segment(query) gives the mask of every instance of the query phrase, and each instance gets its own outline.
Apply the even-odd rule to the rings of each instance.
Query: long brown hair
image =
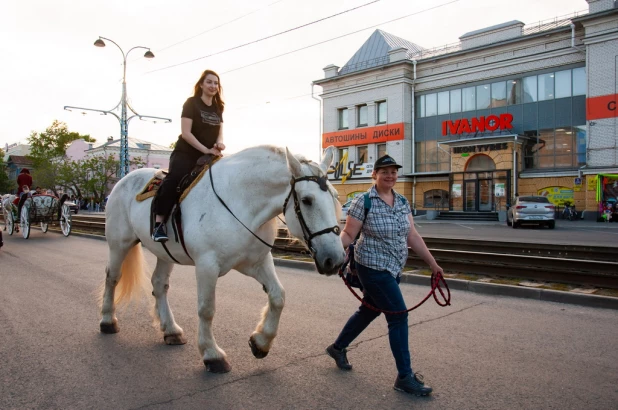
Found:
[[[225,104],[222,98],[222,87],[219,75],[212,70],[207,69],[203,72],[201,76],[194,86],[194,97],[201,97],[203,91],[202,90],[201,86],[205,79],[207,75],[211,74],[217,77],[219,83],[218,87],[219,89],[217,93],[213,98],[213,101],[216,103],[220,113],[223,113]]]

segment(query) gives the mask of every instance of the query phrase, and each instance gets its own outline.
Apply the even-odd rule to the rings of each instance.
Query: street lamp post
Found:
[[[136,117],[140,119],[150,119],[161,120],[167,123],[173,121],[167,118],[143,115],[138,114],[127,102],[126,81],[126,68],[127,58],[130,52],[135,49],[147,49],[144,57],[150,59],[155,57],[148,47],[138,46],[132,48],[125,53],[117,43],[110,39],[103,37],[99,37],[94,44],[97,47],[106,47],[104,40],[109,41],[118,47],[123,57],[123,75],[121,100],[115,107],[110,110],[103,110],[69,106],[65,106],[64,109],[70,111],[74,109],[97,112],[103,115],[112,114],[119,120],[120,126],[120,167],[119,178],[124,177],[129,171],[128,131],[128,124],[130,120]],[[127,107],[134,115],[127,118]],[[120,116],[114,112],[120,107]]]

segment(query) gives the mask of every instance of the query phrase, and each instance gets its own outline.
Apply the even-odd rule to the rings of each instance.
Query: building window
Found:
[[[347,161],[347,155],[348,149],[346,148],[339,148],[338,151],[338,162],[340,163],[345,160]]]
[[[437,94],[438,102],[438,115],[444,115],[449,113],[449,93],[450,92],[446,91],[444,92],[440,92]]]
[[[387,103],[386,101],[382,101],[377,103],[377,123],[379,124],[386,123],[387,121]]]
[[[457,113],[461,112],[461,90],[459,89],[457,90],[451,90],[450,93],[450,112],[453,113]]]
[[[432,93],[425,96],[426,106],[425,104],[426,113],[426,117],[434,116],[437,115],[437,95],[436,93]]]
[[[381,158],[383,156],[387,154],[386,148],[386,144],[378,144],[377,147],[377,158]]]
[[[437,147],[437,140],[429,140],[427,141],[415,142],[415,155],[416,161],[415,168],[416,168],[415,172],[427,172],[450,171],[450,155],[444,149]]]
[[[359,127],[368,125],[368,108],[366,104],[361,105],[357,106],[357,123]]]
[[[501,107],[507,105],[506,82],[491,83],[491,107]]]
[[[463,89],[462,99],[463,111],[472,111],[476,109],[475,91],[475,87],[469,87]]]
[[[477,103],[476,108],[477,110],[486,109],[490,108],[490,86],[487,84],[483,85],[476,86],[476,99]]]
[[[537,132],[537,138],[528,142],[524,147],[524,163],[526,169],[571,169],[586,164],[586,134],[585,125],[564,127],[553,129],[542,129]]]
[[[415,99],[415,114],[417,118],[421,118],[425,117],[425,96],[423,95],[421,96],[417,96]]]
[[[343,108],[338,110],[338,121],[339,129],[347,129],[349,128],[348,123],[348,110],[347,108]]]
[[[366,146],[360,146],[362,147],[357,147],[356,154],[356,163],[358,164],[362,164],[368,162],[368,147]]]
[[[523,80],[523,103],[536,102],[537,100],[537,76],[532,76],[530,77],[525,77]]]
[[[580,95],[586,95],[586,75],[585,68],[581,68],[573,69],[572,72],[572,78],[573,82],[572,93],[573,96]]]
[[[555,98],[563,98],[571,96],[571,83],[572,85],[571,77],[571,70],[567,70],[563,71],[555,72]]]
[[[507,93],[508,105],[514,105],[522,103],[522,80],[508,80],[506,84],[507,88]]]
[[[538,100],[540,101],[549,100],[554,98],[554,73],[539,75],[538,78]]]
[[[424,192],[424,201],[423,206],[426,208],[435,208],[433,207],[441,208],[445,208],[449,206],[449,195],[448,191],[439,189],[432,189]]]

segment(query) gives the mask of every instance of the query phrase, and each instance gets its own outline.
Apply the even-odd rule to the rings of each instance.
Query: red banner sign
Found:
[[[617,104],[618,98],[618,94],[611,94],[602,96],[587,98],[586,103],[586,119],[590,121],[600,119],[618,117]]]
[[[508,113],[498,115],[490,115],[486,117],[482,116],[477,118],[468,119],[448,120],[442,123],[442,136],[470,133],[501,130],[512,129],[513,114]]]
[[[398,123],[396,124],[390,124],[372,127],[366,127],[349,130],[342,130],[323,134],[322,139],[322,147],[325,148],[329,146],[333,146],[340,147],[358,145],[366,145],[372,143],[381,143],[389,141],[404,140],[404,123]]]

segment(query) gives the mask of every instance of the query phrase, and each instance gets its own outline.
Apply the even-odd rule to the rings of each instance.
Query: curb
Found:
[[[611,309],[618,310],[618,298],[603,296],[558,291],[554,290],[488,283],[449,278],[447,281],[449,289],[468,291],[481,294],[512,297],[570,304],[589,307]],[[313,262],[306,262],[293,260],[274,258],[275,266],[278,266],[317,272]],[[416,274],[403,273],[400,282],[415,285],[430,286],[430,277]]]
[[[544,301],[570,304],[589,307],[618,310],[618,298],[603,296],[558,291],[554,290],[497,284],[449,278],[448,283],[449,289],[468,291],[476,293],[497,296],[503,296]],[[314,263],[289,259],[274,258],[274,262],[275,266],[285,267],[307,271],[317,272]],[[423,275],[404,273],[402,275],[401,282],[415,285],[430,286],[430,277]],[[106,241],[105,236],[76,232],[71,232],[71,236],[80,236],[98,240]]]

